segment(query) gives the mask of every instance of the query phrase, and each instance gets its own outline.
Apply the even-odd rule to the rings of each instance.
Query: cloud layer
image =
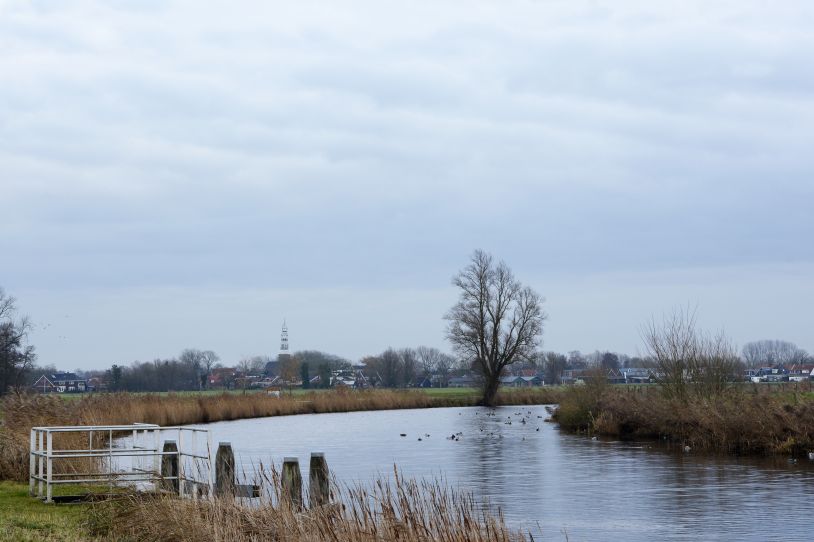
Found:
[[[91,365],[173,353],[186,345],[219,349],[225,358],[276,346],[273,337],[248,338],[238,329],[276,328],[284,315],[301,312],[300,331],[309,344],[355,357],[389,344],[442,343],[444,309],[454,297],[447,281],[475,247],[491,250],[553,301],[564,290],[575,300],[550,307],[549,347],[635,349],[636,329],[614,338],[594,327],[585,330],[570,307],[580,306],[579,285],[601,283],[631,299],[629,310],[596,296],[590,310],[636,323],[655,307],[694,300],[718,322],[740,322],[732,334],[749,341],[765,321],[757,308],[750,319],[714,294],[736,282],[755,295],[783,290],[777,309],[791,334],[814,300],[810,289],[788,291],[789,274],[814,266],[810,143],[814,114],[812,7],[806,2],[657,3],[527,2],[330,3],[326,2],[20,2],[0,2],[0,251],[4,256],[2,283],[34,315],[68,312],[60,303],[70,303],[89,315],[83,326],[105,330],[147,322],[172,327],[148,306],[173,305],[173,319],[196,319],[179,308],[191,296],[210,300],[203,312],[234,312],[231,322],[205,323],[185,337],[168,335],[147,346],[102,339],[89,357],[87,338],[68,348],[42,332],[36,339],[44,362]],[[318,312],[353,315],[354,327],[308,321]],[[642,277],[640,287],[616,290],[612,277]],[[115,297],[126,318],[95,310]],[[390,332],[376,326],[396,313]],[[359,308],[376,298],[376,315]],[[222,343],[203,345],[220,329]],[[733,273],[734,279],[720,285],[714,277]],[[270,305],[254,308],[251,299],[265,299]],[[321,297],[308,292],[346,292]]]

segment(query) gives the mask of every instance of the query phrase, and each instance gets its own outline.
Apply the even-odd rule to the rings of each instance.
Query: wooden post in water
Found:
[[[295,457],[285,457],[284,460],[282,474],[282,490],[283,498],[287,499],[292,507],[299,509],[302,508],[302,481],[298,459]]]
[[[168,440],[164,442],[162,451],[167,455],[161,455],[161,489],[177,494],[180,494],[180,488],[178,456],[178,448],[174,440]]]
[[[231,443],[227,442],[219,442],[215,460],[215,492],[216,496],[235,495],[235,459]]]
[[[312,509],[329,503],[329,472],[324,453],[318,452],[311,453],[309,473],[309,504]]]

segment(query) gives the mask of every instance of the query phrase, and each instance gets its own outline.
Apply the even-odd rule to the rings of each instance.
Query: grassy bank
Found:
[[[3,481],[0,485],[0,540],[9,541],[39,542],[43,541],[76,542],[94,540],[87,533],[84,523],[86,516],[84,507],[72,506],[47,506],[29,497],[27,484],[17,482]]]
[[[559,406],[553,417],[563,430],[575,432],[583,432],[623,439],[661,439],[694,449],[715,452],[762,455],[775,454],[803,456],[814,449],[814,400],[808,386],[787,385],[768,388],[752,385],[737,387],[711,397],[690,396],[683,400],[666,398],[658,387],[634,388],[591,385],[572,388],[563,393]]]
[[[338,390],[274,397],[261,393],[205,395],[185,395],[108,394],[91,395],[67,402],[58,396],[28,395],[10,395],[2,401],[3,426],[0,432],[0,478],[24,481],[28,475],[29,430],[33,426],[126,424],[140,422],[170,426],[282,415],[476,405],[479,397],[475,390],[449,390],[427,392],[415,390],[369,390],[364,391]],[[557,402],[561,393],[560,388],[525,388],[504,391],[498,398],[502,404],[540,404]]]
[[[271,488],[271,496],[260,503],[249,505],[233,499],[191,500],[165,495],[131,494],[113,500],[81,505],[46,505],[28,497],[28,486],[18,482],[0,481],[0,541],[21,541],[89,542],[99,540],[219,542],[245,542],[261,540],[301,542],[333,541],[362,542],[417,542],[438,541],[461,542],[523,542],[528,539],[520,532],[507,528],[500,512],[480,504],[468,493],[450,490],[437,481],[418,482],[404,479],[397,474],[391,483],[382,479],[369,485],[340,488],[334,485],[331,492],[334,502],[341,504],[307,510],[294,507],[281,495],[279,477],[276,472],[263,472],[264,486]]]

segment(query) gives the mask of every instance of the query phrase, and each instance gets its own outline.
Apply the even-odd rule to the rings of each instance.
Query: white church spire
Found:
[[[289,355],[289,347],[288,330],[285,319],[284,320],[281,332],[280,355]]]

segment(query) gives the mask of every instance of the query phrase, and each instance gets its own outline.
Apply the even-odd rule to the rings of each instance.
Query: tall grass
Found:
[[[784,454],[800,456],[814,450],[814,402],[810,397],[805,386],[768,387],[744,386],[710,397],[690,397],[683,400],[663,394],[659,388],[622,388],[610,386],[596,388],[574,387],[564,394],[552,418],[565,430],[586,432],[626,439],[663,439],[696,449],[718,452],[764,455],[771,454]]]
[[[283,415],[454,406],[468,406],[477,404],[477,395],[432,396],[419,391],[365,390],[337,390],[292,396],[273,397],[263,393],[210,395],[202,396],[184,395],[108,394],[90,395],[78,400],[66,401],[57,396],[31,395],[10,395],[2,400],[3,427],[0,431],[0,479],[26,480],[28,474],[29,432],[32,426],[128,424],[138,422],[169,426]],[[548,388],[506,390],[498,399],[503,404],[540,404],[557,402],[561,390]]]
[[[309,542],[313,541],[358,542],[427,542],[431,541],[454,542],[521,542],[527,540],[521,533],[507,528],[500,512],[495,513],[474,500],[470,494],[449,489],[436,480],[419,482],[405,479],[396,472],[393,482],[381,478],[370,485],[339,488],[333,483],[334,504],[307,510],[297,509],[281,495],[279,477],[273,472],[264,475],[266,484],[274,488],[274,495],[259,505],[246,505],[235,499],[221,498],[213,500],[185,500],[168,496],[134,496],[118,501],[97,505],[93,511],[91,525],[98,536],[141,541],[171,540],[182,542],[235,542],[263,540]]]

